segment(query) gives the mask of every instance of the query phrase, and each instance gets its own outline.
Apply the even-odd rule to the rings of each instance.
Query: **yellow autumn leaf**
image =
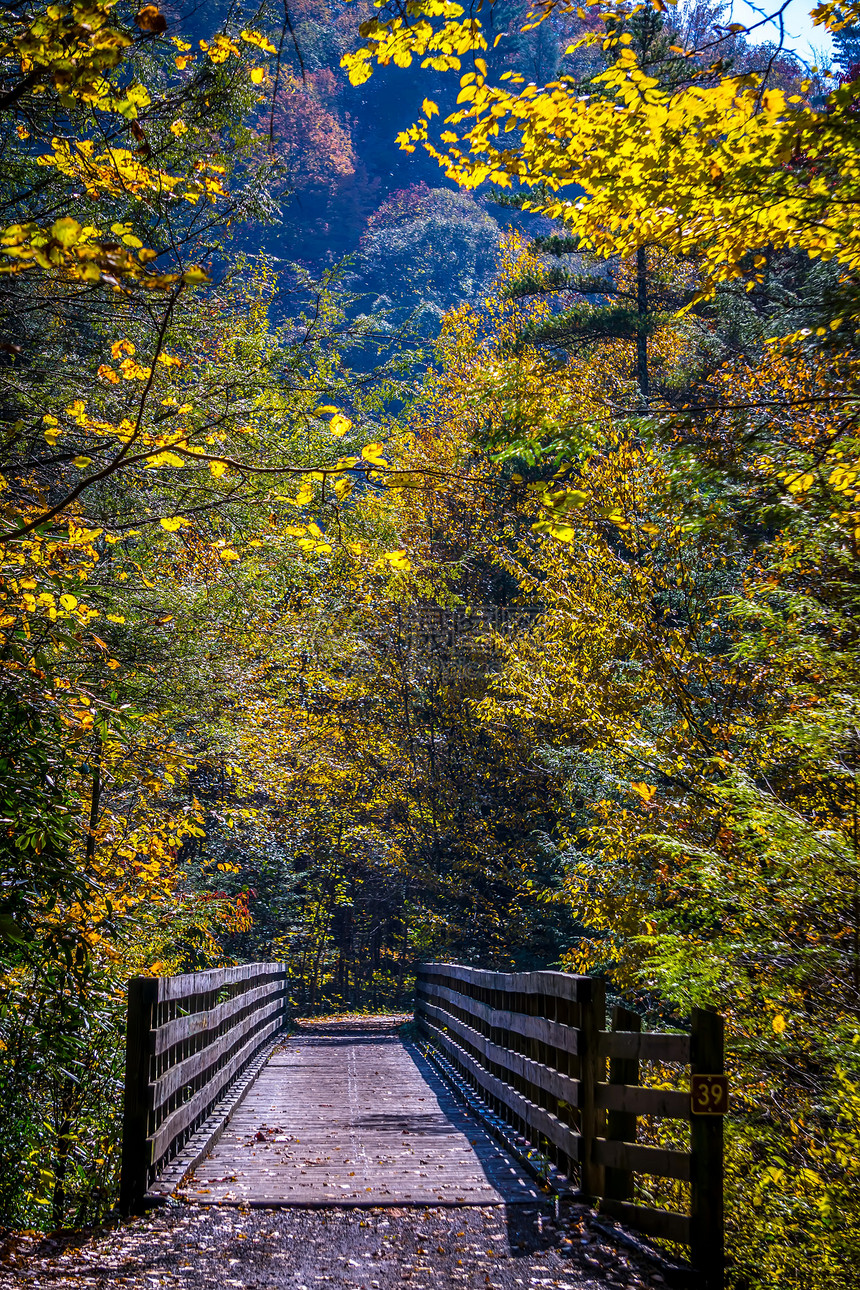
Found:
[[[191,522],[188,519],[178,516],[163,518],[160,521],[160,526],[169,532],[174,532]]]
[[[182,274],[182,278],[185,283],[191,285],[198,285],[209,281],[209,276],[200,266],[191,266]]]
[[[78,604],[77,598],[69,593],[63,593],[59,599],[60,603],[63,608],[69,611],[73,610]]]
[[[778,1013],[772,1020],[772,1029],[776,1035],[782,1035],[786,1029],[786,1022],[784,1016]]]
[[[54,239],[64,248],[68,248],[74,245],[80,238],[82,227],[74,218],[67,216],[55,221],[51,228],[51,233]]]
[[[236,551],[231,548],[226,548],[219,553],[221,560],[226,562],[237,561],[241,558]]]
[[[331,419],[329,426],[331,433],[336,437],[343,437],[352,426],[351,420],[337,412]]]
[[[208,466],[213,477],[218,478],[222,477],[226,472],[228,468],[225,462],[219,461],[210,461]]]
[[[255,68],[251,70],[250,78],[252,83],[258,85],[262,83],[265,77],[265,70],[261,68]]]
[[[148,468],[156,468],[167,465],[180,468],[185,465],[183,458],[172,452],[168,451],[163,451],[152,456],[146,464]]]
[[[253,30],[246,29],[241,32],[241,39],[247,43],[251,44],[259,48],[264,52],[275,54],[277,53],[277,48],[267,37]]]

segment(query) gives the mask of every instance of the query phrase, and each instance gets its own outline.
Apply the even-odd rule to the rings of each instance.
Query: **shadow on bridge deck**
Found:
[[[540,1188],[464,1108],[414,1045],[400,1038],[397,1019],[307,1024],[275,1049],[211,1153],[180,1190],[181,1197],[200,1203],[224,1205],[328,1207],[518,1205],[543,1201]]]

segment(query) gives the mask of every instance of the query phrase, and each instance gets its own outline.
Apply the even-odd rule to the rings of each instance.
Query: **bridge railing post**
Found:
[[[580,1183],[582,1191],[588,1198],[603,1195],[603,1168],[595,1159],[596,1140],[601,1136],[603,1112],[598,1109],[595,1087],[604,1079],[603,1065],[600,1055],[600,1037],[605,1025],[605,985],[594,978],[580,982],[581,1024],[579,1040],[581,1050],[580,1059]]]
[[[422,964],[416,965],[415,978],[414,1011],[414,1019],[420,1030],[422,1028],[423,1006],[423,1000],[421,988],[426,978]]]
[[[127,999],[127,1030],[122,1142],[120,1209],[125,1215],[143,1212],[150,1164],[149,1149],[150,1084],[154,1012],[157,1001],[158,979],[151,977],[136,977],[129,980]]]
[[[723,1116],[693,1114],[691,1118],[691,1263],[702,1274],[704,1290],[724,1290],[724,1207]],[[724,1021],[718,1013],[695,1007],[692,1011],[691,1044],[691,1075],[724,1075]]]
[[[635,1144],[637,1137],[637,1116],[635,1112],[612,1109],[607,1114],[607,1140]],[[634,1199],[634,1175],[633,1170],[607,1167],[605,1171],[605,1198],[625,1201]],[[638,1086],[640,1075],[638,1057],[626,1058],[615,1057],[609,1060],[609,1084],[626,1088]],[[640,1015],[622,1006],[613,1006],[611,1028],[613,1033],[626,1032],[640,1033],[642,1028]]]

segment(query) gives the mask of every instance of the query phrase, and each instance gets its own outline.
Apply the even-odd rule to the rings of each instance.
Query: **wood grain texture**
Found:
[[[597,1095],[600,1088],[617,1086],[634,1091],[639,1082],[639,1063],[637,1059],[613,1058],[609,1064],[609,1085],[599,1085],[595,1092],[595,1104],[598,1108],[609,1111],[606,1117],[606,1137],[610,1142],[635,1143],[637,1138],[637,1116],[628,1105],[605,1108]],[[634,1178],[632,1168],[626,1161],[619,1166],[615,1161],[604,1158],[605,1174],[604,1193],[606,1197],[619,1200],[632,1200],[634,1195]],[[637,1014],[622,1006],[616,1004],[612,1009],[612,1031],[641,1033],[641,1019]]]
[[[430,963],[420,965],[419,972],[427,979],[447,977],[468,986],[484,989],[564,999],[575,1002],[579,1000],[582,984],[588,982],[590,978],[552,971],[541,971],[518,973],[498,973],[455,964]]]
[[[597,1163],[619,1170],[642,1173],[685,1181],[691,1181],[691,1157],[689,1153],[676,1150],[598,1138],[594,1144],[593,1154]]]
[[[175,976],[158,978],[158,1003],[184,1000],[228,987],[240,985],[252,978],[277,977],[286,975],[288,966],[282,962],[246,964],[227,968],[211,969]]]
[[[606,1110],[625,1112],[638,1116],[650,1115],[681,1120],[691,1120],[689,1092],[625,1085],[614,1085],[599,1083],[596,1088],[596,1104]]]
[[[429,990],[423,992],[422,1002],[442,1002],[450,1007],[457,1008],[480,1021],[490,1028],[503,1032],[507,1035],[515,1034],[525,1039],[531,1039],[573,1054],[578,1053],[578,1031],[574,1028],[542,1017],[505,1009],[497,1009],[434,982]]]
[[[681,1034],[661,1033],[613,1033],[603,1031],[599,1038],[599,1051],[601,1057],[613,1059],[636,1059],[644,1061],[690,1063],[690,1036]]]
[[[149,1070],[151,1058],[152,1018],[157,1001],[157,984],[154,978],[136,977],[129,981],[127,989],[127,1022],[120,1206],[124,1214],[136,1213],[141,1209],[147,1185],[151,1159],[147,1137],[149,1106]]]
[[[283,1018],[285,994],[280,991],[276,998],[268,999],[255,1010],[195,1053],[175,1061],[153,1084],[152,1103],[153,1109],[158,1109],[175,1093],[195,1079],[206,1078],[209,1072],[214,1074],[218,1068],[218,1064],[240,1045],[243,1038],[264,1025],[266,1021]],[[161,1031],[155,1031],[156,1041]]]
[[[570,1159],[578,1159],[580,1154],[580,1137],[556,1116],[537,1105],[533,1101],[487,1071],[459,1045],[448,1036],[437,1031],[433,1036],[433,1043],[458,1065],[466,1074],[471,1075],[482,1091],[519,1117],[529,1131],[528,1138],[536,1144],[544,1137],[566,1153]]]
[[[209,1203],[265,1202],[288,1205],[498,1204],[539,1199],[541,1190],[457,1101],[416,1048],[404,1044],[395,1032],[369,1033],[358,1022],[353,1032],[299,1034],[279,1044],[207,1159],[199,1165],[180,1193],[189,1199]]]
[[[724,1199],[723,1120],[721,1116],[691,1115],[691,1143],[693,1162],[691,1194],[691,1250],[693,1264],[704,1271],[703,1285],[706,1290],[724,1290]],[[692,1011],[692,1074],[722,1074],[724,1070],[724,1023],[722,1017],[709,1010],[694,1007]]]
[[[146,1193],[193,1136],[267,1041],[282,1029],[288,996],[288,971],[283,963],[257,963],[166,978],[135,978],[129,983],[121,1186],[121,1206],[126,1213],[141,1209]]]
[[[270,998],[281,1003],[287,991],[287,987],[283,980],[275,978],[251,988],[209,1009],[191,1012],[159,1025],[156,1034],[155,1054],[160,1056],[180,1042],[193,1037],[216,1035],[220,1027],[227,1025],[240,1013],[255,1006]]]
[[[546,1092],[574,1108],[578,1103],[580,1082],[546,1065],[493,1043],[478,1032],[443,1009],[429,1003],[424,1003],[425,1015],[439,1026],[446,1027],[450,1033],[476,1049],[487,1062],[491,1062],[535,1088]],[[689,1106],[689,1097],[685,1101]]]
[[[231,1080],[239,1073],[265,1041],[282,1027],[282,1018],[280,1014],[254,1033],[250,1038],[215,1075],[183,1104],[179,1106],[165,1118],[152,1136],[152,1148],[151,1157],[154,1163],[159,1161],[182,1132],[206,1114],[226,1089]]]

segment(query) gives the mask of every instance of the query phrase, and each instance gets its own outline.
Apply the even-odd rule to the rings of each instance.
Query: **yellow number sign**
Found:
[[[691,1079],[691,1110],[694,1115],[725,1115],[728,1109],[728,1076],[721,1074],[692,1074]]]

